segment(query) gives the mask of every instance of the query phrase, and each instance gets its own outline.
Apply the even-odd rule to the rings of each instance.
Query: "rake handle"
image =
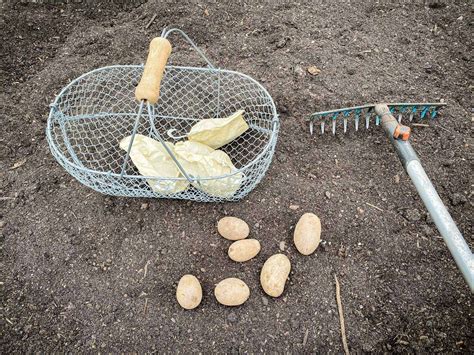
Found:
[[[141,79],[135,91],[135,96],[138,101],[145,100],[151,104],[155,104],[158,100],[160,95],[160,86],[166,64],[172,49],[170,42],[166,38],[160,37],[155,37],[150,43],[148,56]]]
[[[391,114],[387,105],[380,104],[375,106],[376,114],[382,117],[382,126],[395,149],[407,173],[413,182],[415,187],[452,255],[458,267],[462,273],[470,288],[471,292],[474,292],[474,256],[455,223],[423,168],[419,159],[408,139],[404,140],[402,135],[396,136],[397,125],[401,126],[398,122]]]

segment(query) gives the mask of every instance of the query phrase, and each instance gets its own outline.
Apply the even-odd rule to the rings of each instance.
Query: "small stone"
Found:
[[[282,251],[284,251],[286,247],[286,245],[285,241],[281,241],[279,244],[279,249]]]
[[[298,205],[291,205],[288,207],[292,210],[296,210],[299,209],[300,206]]]
[[[205,268],[200,268],[200,271],[204,273],[206,272]]]
[[[237,320],[237,315],[233,312],[231,312],[227,317],[228,321],[231,323],[235,323]]]
[[[398,174],[394,176],[394,180],[395,184],[399,184],[400,182],[400,177]]]
[[[311,66],[307,68],[308,73],[309,73],[314,76],[320,74],[321,72],[321,70],[315,66]]]
[[[328,199],[330,199],[332,195],[331,194],[328,190],[327,192],[326,190],[325,195]]]
[[[262,302],[264,306],[268,306],[269,302],[267,298],[266,297],[262,297]]]
[[[362,207],[357,207],[357,211],[359,214],[363,214],[364,213],[364,209],[360,208]]]
[[[142,203],[140,207],[141,210],[147,210],[149,208],[149,204],[147,203]]]
[[[467,199],[463,194],[459,193],[454,193],[451,197],[451,202],[453,206],[455,206],[463,204],[467,202]]]

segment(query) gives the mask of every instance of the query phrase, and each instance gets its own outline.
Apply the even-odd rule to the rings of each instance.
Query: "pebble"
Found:
[[[281,241],[279,244],[279,249],[282,251],[284,251],[286,247],[286,245],[285,241]]]
[[[292,210],[296,210],[299,209],[300,206],[298,205],[291,205],[288,207]]]
[[[325,195],[328,199],[330,199],[332,195],[331,194],[328,190],[327,192],[326,190]]]
[[[267,298],[263,297],[262,298],[262,302],[264,306],[268,306],[269,302]]]
[[[233,312],[231,312],[227,317],[228,321],[231,323],[235,323],[237,320],[237,315]]]
[[[142,203],[140,207],[141,210],[147,210],[149,208],[149,204],[147,203]]]

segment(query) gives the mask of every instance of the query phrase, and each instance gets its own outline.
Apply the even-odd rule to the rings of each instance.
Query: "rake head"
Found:
[[[308,117],[310,134],[314,135],[315,124],[320,126],[320,134],[323,134],[327,131],[331,131],[334,136],[337,130],[342,130],[345,134],[352,126],[357,132],[361,126],[368,130],[371,125],[380,126],[381,122],[381,117],[375,111],[375,104],[359,106],[319,112],[314,113]],[[396,117],[399,123],[405,123],[414,121],[421,122],[425,120],[434,120],[438,112],[447,103],[388,103],[387,106],[394,117]]]

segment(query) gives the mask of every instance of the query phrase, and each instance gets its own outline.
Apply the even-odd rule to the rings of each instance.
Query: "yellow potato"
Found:
[[[249,227],[246,222],[238,218],[234,217],[225,217],[220,219],[217,226],[218,231],[221,236],[229,240],[234,240],[232,241],[244,239],[248,236],[250,232]]]
[[[193,309],[197,307],[200,303],[202,299],[202,289],[201,285],[199,281],[195,276],[188,274],[182,277],[179,282],[177,288],[176,293],[176,297],[178,302],[183,308],[188,309]]]
[[[282,254],[276,254],[267,259],[262,268],[260,276],[260,280],[263,290],[270,296],[275,297],[279,297],[283,293],[286,281],[289,275],[291,269],[291,265],[290,261],[286,255]]]
[[[227,306],[237,306],[242,304],[249,298],[250,294],[250,290],[248,286],[241,280],[237,278],[228,278],[219,282],[216,287],[214,292],[217,300],[220,303]]]
[[[236,241],[230,245],[228,252],[229,257],[233,260],[239,262],[244,262],[249,260],[256,256],[259,252],[261,248],[259,241],[255,239],[245,239]]]
[[[305,255],[309,255],[313,253],[316,249],[320,243],[321,225],[320,220],[315,214],[311,213],[305,213],[299,220],[295,228],[294,235],[294,243],[297,249],[301,254]]]

